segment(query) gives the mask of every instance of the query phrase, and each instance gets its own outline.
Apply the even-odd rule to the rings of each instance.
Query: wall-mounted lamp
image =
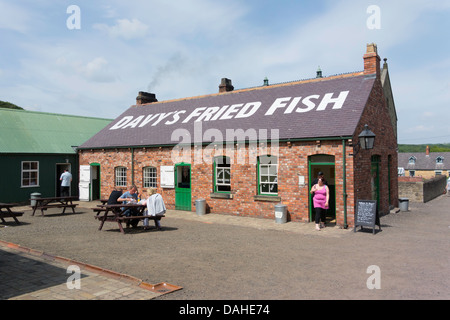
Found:
[[[363,131],[359,134],[358,139],[359,140],[357,144],[357,145],[354,146],[354,151],[355,149],[354,156],[358,153],[361,148],[365,150],[373,149],[374,145],[375,137],[376,135],[369,129],[367,123],[364,127]]]

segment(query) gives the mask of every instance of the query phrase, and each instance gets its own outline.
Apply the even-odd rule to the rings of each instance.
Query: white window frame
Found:
[[[218,156],[214,158],[214,192],[221,193],[231,193],[231,165],[230,158],[225,156]],[[229,175],[228,183],[225,175],[225,171],[228,171],[228,177]],[[219,191],[220,187],[228,187],[229,190],[220,190]],[[222,174],[222,178],[218,177]]]
[[[143,187],[146,188],[157,187],[157,169],[156,167],[148,166],[143,168]]]
[[[215,176],[216,180],[215,182],[216,190],[214,191],[219,192],[231,192],[229,191],[223,191],[219,190],[218,186],[223,186],[230,187],[230,191],[231,189],[231,168],[230,166],[226,167],[219,167],[216,163],[216,169]],[[226,181],[228,180],[225,178],[225,171],[228,171],[229,178],[227,183]],[[219,178],[219,175],[223,174],[223,178]]]
[[[31,187],[39,187],[39,161],[22,161],[21,164],[21,187],[26,187],[24,188]],[[30,175],[32,173],[36,173],[36,184],[30,184],[30,182],[35,179],[29,177],[25,179],[24,174],[27,173]],[[26,163],[29,164],[29,169],[24,169],[24,166]],[[37,164],[35,170],[31,168],[33,163]],[[28,180],[28,184],[24,184],[24,180]]]
[[[264,195],[278,195],[278,158],[274,156],[260,156],[259,159],[259,166],[258,171],[259,175],[258,180],[259,178],[259,194]],[[269,185],[269,191],[263,191],[263,185]],[[267,181],[263,181],[263,177],[267,177]],[[275,175],[272,168],[273,168],[275,168]],[[271,191],[276,187],[276,191]],[[276,163],[272,163],[275,159]],[[268,171],[267,172],[262,171]]]
[[[120,187],[126,187],[127,185],[127,168],[123,166],[119,166],[115,168],[115,186]]]

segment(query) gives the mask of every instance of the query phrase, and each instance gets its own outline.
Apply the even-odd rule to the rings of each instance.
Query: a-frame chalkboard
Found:
[[[360,225],[362,230],[364,225],[365,226],[373,228],[373,234],[375,234],[375,225],[379,225],[379,230],[381,230],[380,220],[377,208],[377,200],[357,200],[356,211],[355,217],[354,232],[356,232],[356,227]]]

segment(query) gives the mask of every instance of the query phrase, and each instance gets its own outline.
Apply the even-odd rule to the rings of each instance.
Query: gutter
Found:
[[[345,146],[346,140],[344,139],[342,140],[343,150],[343,196],[344,216],[344,229],[346,229],[348,228],[347,219],[347,201],[346,182],[346,144]]]
[[[134,182],[134,147],[131,147],[131,183],[132,181],[131,185],[132,185],[136,184]]]

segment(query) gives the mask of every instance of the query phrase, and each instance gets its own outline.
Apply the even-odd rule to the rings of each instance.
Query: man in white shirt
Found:
[[[70,189],[70,185],[72,180],[72,176],[71,173],[69,173],[67,169],[64,169],[64,171],[61,176],[60,178],[61,184],[61,196],[69,196]]]
[[[447,189],[447,196],[450,196],[450,174],[449,177],[447,181],[447,187],[446,185]]]

